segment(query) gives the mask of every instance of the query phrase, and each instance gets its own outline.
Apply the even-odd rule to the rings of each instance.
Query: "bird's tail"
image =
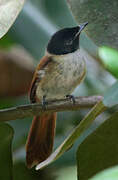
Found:
[[[39,163],[40,163],[46,159],[47,159],[50,154],[51,154],[53,146],[55,131],[56,117],[56,113],[43,113],[39,116],[35,116],[32,123],[30,131],[28,137],[26,145],[26,158],[27,166],[28,168],[32,168],[33,166],[38,164]]]

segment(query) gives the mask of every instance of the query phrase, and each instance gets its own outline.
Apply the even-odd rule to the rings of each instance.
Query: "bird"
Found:
[[[72,93],[77,86],[82,82],[85,76],[86,72],[86,64],[80,46],[80,35],[83,29],[87,26],[88,22],[82,24],[74,27],[70,27],[64,28],[60,30],[53,34],[48,43],[45,51],[45,55],[41,59],[35,70],[30,89],[29,93],[30,103],[42,103],[44,109],[46,105],[46,101],[56,99],[60,99],[66,97],[72,99],[74,104],[75,100]],[[56,122],[56,112],[45,112],[45,111],[39,115],[34,116],[30,130],[28,136],[26,144],[26,163],[28,168],[31,168],[36,165],[39,164],[45,160],[51,155],[53,148],[55,132]]]

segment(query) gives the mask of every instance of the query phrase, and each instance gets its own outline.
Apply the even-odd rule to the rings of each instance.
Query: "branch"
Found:
[[[52,112],[69,111],[75,111],[82,108],[90,108],[94,106],[97,102],[103,99],[103,97],[101,96],[88,96],[84,97],[86,96],[82,97],[76,97],[75,99],[76,103],[74,104],[69,100],[68,99],[64,99],[58,100],[48,101],[46,106],[46,110],[43,109],[41,103],[39,104],[35,104],[21,105],[19,106],[6,109],[0,110],[0,121],[6,121],[20,119],[28,117],[31,117],[35,115],[38,115],[43,112]]]

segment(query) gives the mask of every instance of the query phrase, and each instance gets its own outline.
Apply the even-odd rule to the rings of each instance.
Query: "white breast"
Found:
[[[55,99],[62,98],[68,94],[71,94],[73,91],[80,83],[83,79],[85,75],[86,69],[85,62],[82,55],[80,50],[77,50],[76,52],[65,55],[59,56],[54,56],[53,60],[55,64],[47,68],[45,74],[45,83],[40,83],[37,90],[37,96],[40,98],[45,95],[46,95],[47,98],[53,98]],[[52,68],[51,72],[48,68]]]

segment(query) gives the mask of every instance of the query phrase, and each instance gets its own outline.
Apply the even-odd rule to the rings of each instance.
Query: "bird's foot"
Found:
[[[66,98],[71,100],[73,103],[74,105],[76,101],[75,102],[75,97],[72,95],[66,95]]]
[[[44,110],[46,110],[46,106],[48,103],[46,100],[46,95],[44,95],[42,99],[42,106]]]

